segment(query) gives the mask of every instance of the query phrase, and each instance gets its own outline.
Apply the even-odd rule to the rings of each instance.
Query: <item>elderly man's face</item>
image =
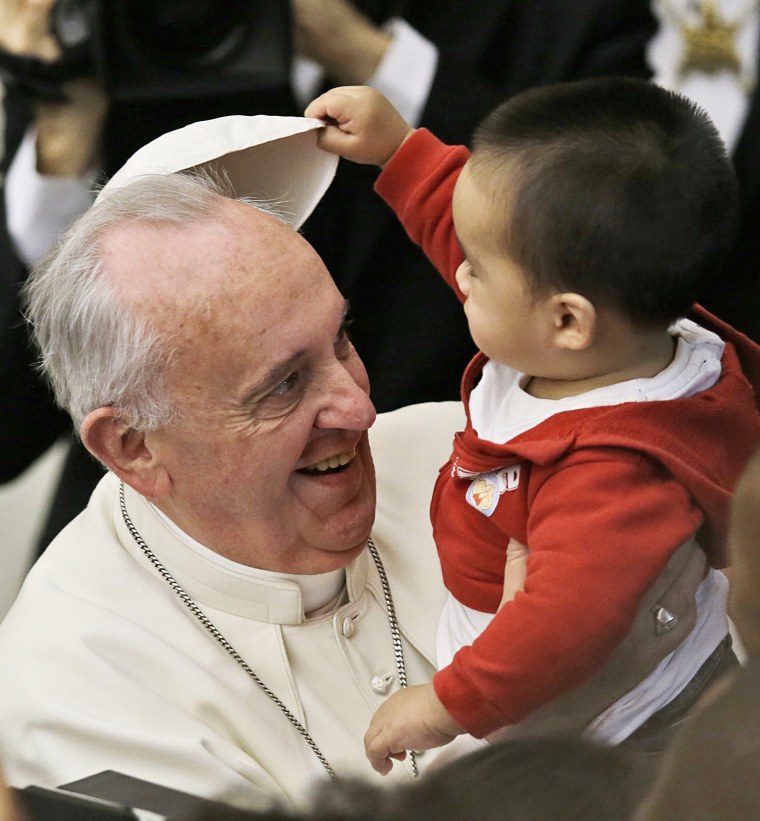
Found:
[[[184,414],[179,422],[147,436],[146,441],[169,480],[169,489],[152,500],[184,530],[210,548],[240,563],[283,572],[318,573],[343,566],[363,549],[374,518],[375,482],[366,432],[375,419],[366,371],[343,329],[345,304],[315,251],[294,231],[243,205],[230,201],[225,207],[228,219],[175,228],[132,225],[109,238],[108,253],[128,296],[178,336],[177,352],[169,370],[169,390]]]

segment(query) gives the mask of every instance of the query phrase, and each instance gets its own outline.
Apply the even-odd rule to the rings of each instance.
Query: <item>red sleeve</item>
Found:
[[[471,734],[481,737],[504,725],[516,723],[537,709],[593,677],[631,627],[642,594],[651,587],[674,550],[697,531],[703,518],[683,486],[647,459],[628,453],[612,462],[608,459],[574,462],[548,476],[535,492],[528,523],[529,566],[524,590],[500,609],[487,629],[471,645],[460,650],[450,665],[434,675],[434,688],[448,712]]]
[[[469,151],[463,146],[446,146],[425,129],[419,129],[406,140],[385,166],[376,183],[375,190],[395,212],[412,241],[421,247],[436,268],[461,299],[455,280],[454,275],[463,258],[453,224],[451,202],[455,183],[462,168],[469,158]]]

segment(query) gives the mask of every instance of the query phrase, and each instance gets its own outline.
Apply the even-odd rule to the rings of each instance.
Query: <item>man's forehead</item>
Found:
[[[158,296],[175,293],[178,299],[196,290],[214,293],[234,288],[241,275],[249,279],[247,286],[255,285],[255,274],[263,276],[272,271],[282,272],[290,266],[301,264],[314,252],[294,230],[271,215],[247,205],[230,200],[221,210],[206,217],[182,223],[137,220],[111,228],[101,236],[101,252],[106,268],[126,294],[136,297],[146,291]]]
[[[270,391],[293,371],[305,365],[332,344],[345,318],[346,303],[329,276],[323,277],[308,277],[300,281],[260,290],[242,289],[216,299],[205,306],[187,310],[169,310],[166,326],[174,329],[172,384],[195,385],[195,401],[208,402],[221,395],[223,403],[243,408]]]

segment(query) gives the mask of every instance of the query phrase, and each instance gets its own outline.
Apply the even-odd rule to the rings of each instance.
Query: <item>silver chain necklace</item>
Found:
[[[120,482],[119,496],[120,508],[124,522],[134,541],[159,574],[188,609],[207,631],[272,701],[304,739],[332,780],[338,781],[337,775],[308,731],[275,693],[267,686],[170,573],[143,539],[128,514],[126,506],[124,483]],[[406,689],[407,681],[400,632],[387,576],[378,552],[370,536],[367,546],[380,576],[393,645],[395,662],[400,686]],[[410,750],[410,760],[413,777],[419,776],[415,752]]]

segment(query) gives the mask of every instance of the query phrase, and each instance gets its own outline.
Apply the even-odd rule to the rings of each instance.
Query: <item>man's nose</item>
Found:
[[[342,363],[336,363],[331,369],[330,376],[326,383],[322,399],[322,405],[316,419],[316,427],[324,429],[343,429],[363,431],[369,429],[376,419],[376,411],[369,397],[369,382],[363,364],[355,362],[348,366]]]

